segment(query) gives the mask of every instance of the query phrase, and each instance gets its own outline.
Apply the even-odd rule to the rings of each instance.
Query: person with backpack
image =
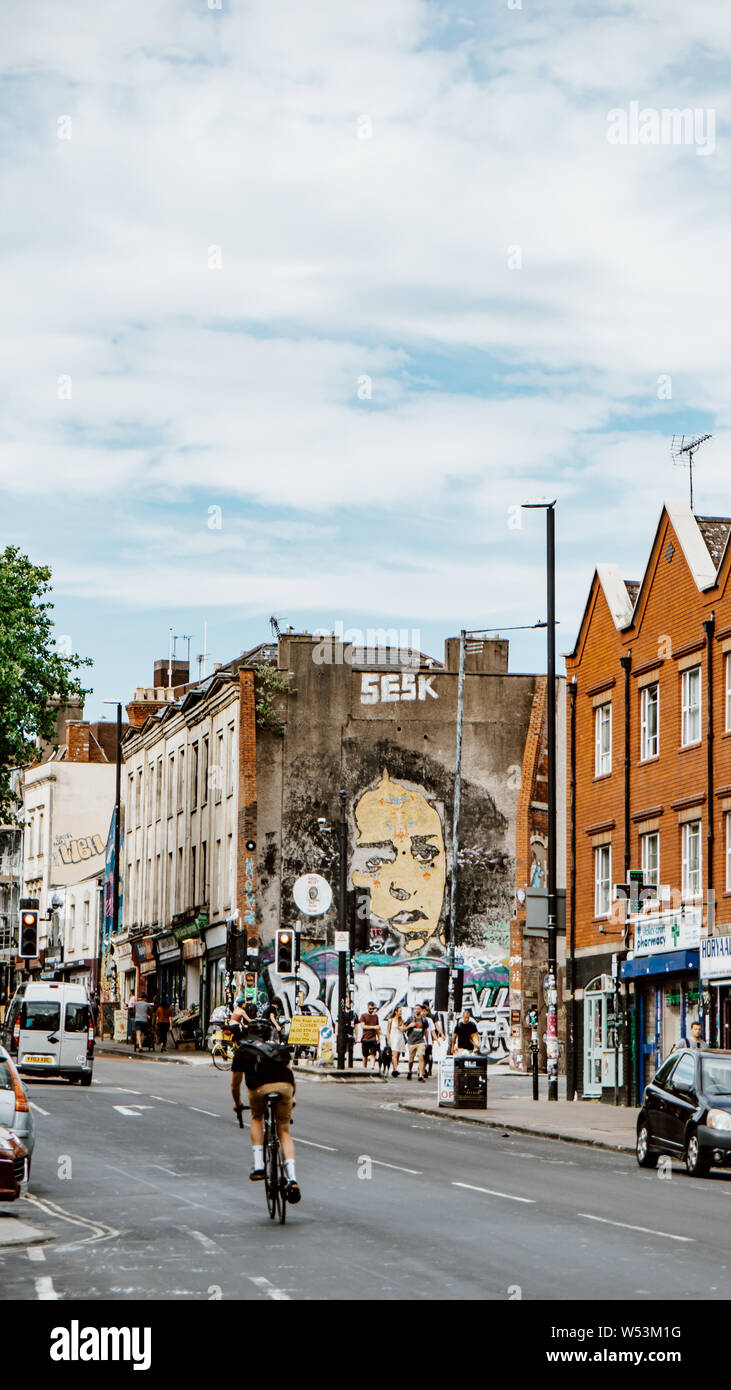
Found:
[[[270,1041],[271,1025],[265,1020],[255,1020],[249,1026],[233,1057],[231,1088],[236,1115],[241,1111],[241,1084],[245,1079],[251,1112],[251,1138],[254,1159],[249,1180],[260,1181],[265,1177],[263,1148],[264,1138],[263,1120],[269,1095],[277,1092],[276,1120],[287,1182],[286,1197],[288,1202],[295,1204],[301,1200],[301,1192],[296,1179],[295,1164],[295,1148],[290,1129],[296,1084],[294,1074],[290,1066],[291,1052],[285,1045]]]

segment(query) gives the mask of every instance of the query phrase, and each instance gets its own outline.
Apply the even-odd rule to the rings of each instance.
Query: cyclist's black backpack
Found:
[[[251,1039],[245,1039],[239,1045],[237,1051],[244,1063],[244,1067],[247,1073],[261,1074],[263,1085],[266,1074],[277,1068],[290,1066],[292,1055],[291,1049],[284,1044],[266,1041],[255,1041]]]

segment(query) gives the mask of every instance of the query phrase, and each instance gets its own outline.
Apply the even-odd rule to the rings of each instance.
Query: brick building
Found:
[[[700,981],[701,955],[716,956],[722,949],[702,944],[709,935],[731,933],[731,593],[728,589],[731,519],[696,517],[684,501],[664,504],[642,581],[624,580],[615,564],[599,565],[594,575],[575,647],[566,660],[569,697],[569,840],[567,1010],[576,1041],[570,1083],[581,1096],[614,1099],[616,1078],[619,1095],[631,1100],[696,1017],[701,1017],[706,1039],[731,1045],[731,970],[708,964]],[[626,927],[613,888],[638,869],[657,892],[646,902],[633,904]]]

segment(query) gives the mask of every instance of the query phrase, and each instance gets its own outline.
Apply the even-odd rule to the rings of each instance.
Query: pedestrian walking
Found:
[[[464,1009],[460,1019],[453,1032],[451,1051],[453,1055],[471,1053],[479,1050],[480,1040],[478,1029],[469,1009]]]
[[[434,1048],[435,1041],[444,1040],[444,1034],[438,1019],[432,1016],[429,1002],[425,1001],[422,1005],[422,1016],[426,1025],[425,1073],[429,1078],[433,1072]]]
[[[356,1038],[356,1033],[358,1020],[356,1012],[353,1008],[350,995],[346,994],[344,1001],[344,1006],[342,1014],[342,1025],[344,1030],[345,1050],[348,1067],[353,1068],[353,1051]],[[335,1021],[334,1035],[337,1042],[341,1020],[339,1016]]]
[[[400,1056],[406,1051],[405,1024],[402,1014],[402,1006],[398,1005],[390,1014],[387,1021],[387,1033],[388,1041],[391,1051],[392,1076],[398,1078],[400,1074],[398,1068]]]
[[[131,1045],[135,1041],[134,1036],[135,1010],[137,999],[134,990],[127,1001],[127,1043]]]
[[[170,1026],[171,1014],[171,1009],[165,998],[157,1007],[155,1017],[156,1021],[157,1037],[160,1044],[160,1049],[163,1053],[166,1049],[167,1039]]]
[[[411,1018],[406,1026],[406,1038],[408,1046],[408,1070],[407,1079],[411,1080],[414,1061],[418,1063],[418,1082],[425,1082],[425,1062],[427,1027],[426,1020],[424,1019],[421,1006],[417,1005]]]
[[[366,1012],[360,1016],[361,1034],[361,1044],[364,1069],[375,1069],[379,1048],[380,1024],[374,1001],[369,1001]],[[369,1068],[368,1063],[371,1058],[373,1059],[373,1068]]]
[[[135,1044],[134,1051],[142,1051],[145,1045],[149,1051],[151,1046],[149,1031],[150,1018],[152,1011],[152,1004],[142,997],[135,1001],[134,1010]]]

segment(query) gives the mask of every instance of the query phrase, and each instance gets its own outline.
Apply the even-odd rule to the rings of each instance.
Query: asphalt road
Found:
[[[731,1217],[731,1174],[692,1181],[678,1166],[670,1179],[639,1171],[633,1158],[399,1111],[392,1087],[300,1080],[294,1130],[302,1201],[281,1227],[268,1220],[262,1185],[249,1183],[250,1146],[230,1111],[229,1077],[209,1067],[112,1058],[96,1061],[94,1086],[86,1090],[63,1083],[30,1082],[38,1134],[29,1196],[13,1209],[49,1234],[46,1244],[0,1254],[0,1286],[2,1299],[275,1299],[525,1300],[724,1299],[731,1297],[728,1221]]]

